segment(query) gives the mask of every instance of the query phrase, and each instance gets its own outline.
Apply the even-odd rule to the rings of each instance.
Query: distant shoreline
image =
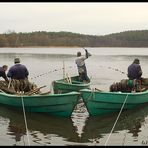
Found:
[[[72,46],[20,46],[14,47],[10,47],[6,46],[8,47],[0,47],[1,48],[148,48],[148,47],[86,47]]]
[[[82,48],[84,47],[72,46],[22,46],[12,47],[9,46],[5,47],[0,47],[1,48]],[[89,48],[90,48],[90,47],[89,46]],[[92,48],[93,48],[93,47],[92,46]]]
[[[96,48],[105,48],[103,47],[112,48],[125,48],[123,47],[130,48],[140,48],[145,47],[143,48],[148,48],[148,41],[147,43],[148,35],[148,30],[137,30],[135,31],[128,31],[106,35],[101,36],[91,35],[87,35],[69,32],[53,32],[39,31],[27,33],[16,33],[12,32],[5,34],[0,34],[0,47],[11,48],[81,48],[85,47]]]

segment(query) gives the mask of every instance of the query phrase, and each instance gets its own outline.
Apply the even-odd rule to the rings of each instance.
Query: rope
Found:
[[[31,79],[35,79],[45,75],[47,75],[53,72],[54,72],[64,69],[62,68],[58,69],[55,69],[48,72],[43,73],[39,75],[29,78]],[[72,68],[72,66],[67,67],[70,68]]]
[[[107,144],[108,140],[109,140],[112,133],[118,120],[120,116],[126,101],[128,97],[128,94],[127,94],[123,104],[118,115],[116,120],[110,133],[105,143],[105,147]]]
[[[90,99],[91,99],[92,95],[94,95],[94,90],[95,92],[94,88],[90,89],[92,90],[87,100],[87,104]]]
[[[29,136],[27,123],[25,111],[24,103],[22,93],[21,96],[22,104],[24,117],[26,131],[27,133],[28,144],[30,147],[30,143]]]
[[[115,71],[117,71],[121,73],[122,74],[126,75],[128,74],[116,68],[111,67],[107,67],[105,68],[111,69]],[[103,67],[101,64],[100,67]]]

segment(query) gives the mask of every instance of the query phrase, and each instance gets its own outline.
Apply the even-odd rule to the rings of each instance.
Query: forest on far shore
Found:
[[[105,35],[98,35],[100,36],[94,35],[87,35],[76,33],[62,31],[60,32],[53,32],[39,31],[24,33],[23,32],[17,33],[14,31],[9,31],[0,35],[0,47],[24,47],[43,46],[41,47],[48,46],[54,46],[83,47],[148,47],[148,30],[136,30],[134,31],[127,31]]]

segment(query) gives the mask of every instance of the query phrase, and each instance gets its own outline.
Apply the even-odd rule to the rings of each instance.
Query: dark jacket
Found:
[[[16,64],[10,68],[7,74],[7,76],[11,78],[12,79],[18,79],[18,80],[27,78],[29,74],[28,70],[27,70],[26,66],[25,66],[21,64]]]
[[[8,82],[8,79],[4,70],[3,67],[0,67],[0,77],[3,77],[5,80],[6,81]]]
[[[142,77],[142,73],[141,66],[139,64],[133,63],[128,67],[128,75],[129,79],[140,79],[141,75]]]

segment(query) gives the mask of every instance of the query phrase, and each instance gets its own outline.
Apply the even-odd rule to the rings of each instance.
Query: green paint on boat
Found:
[[[68,84],[67,79],[63,79],[57,80],[54,81],[53,84],[54,93],[65,93],[73,91],[80,91],[82,89],[90,88],[90,83],[91,85],[90,81],[86,83],[79,81],[79,76],[72,76],[74,77],[70,77],[71,81],[71,83],[69,83]]]
[[[131,109],[137,106],[148,102],[148,91],[134,93],[130,93],[112,92],[102,92],[94,91],[87,89],[85,89],[80,91],[82,98],[88,111],[91,117],[92,116],[98,116],[107,114],[115,112],[119,112],[126,98],[128,98],[127,99],[124,106],[123,110]]]
[[[79,95],[81,95],[77,92],[71,92],[63,94],[56,94],[38,95],[27,96],[25,95],[13,95],[0,92],[0,104],[10,106],[16,109],[21,109],[22,111],[22,99],[23,99],[25,110],[25,111],[29,112],[46,113],[50,115],[68,117],[70,117],[79,99]]]

